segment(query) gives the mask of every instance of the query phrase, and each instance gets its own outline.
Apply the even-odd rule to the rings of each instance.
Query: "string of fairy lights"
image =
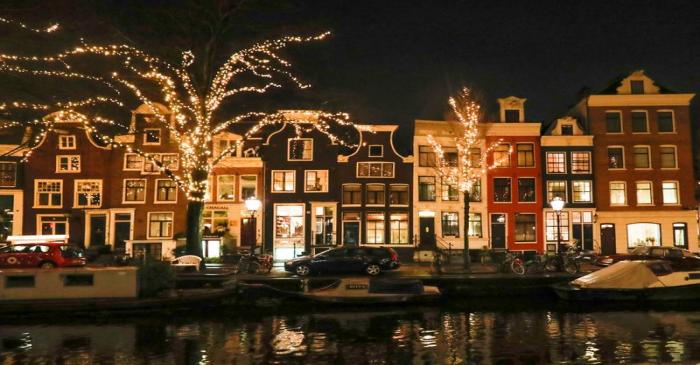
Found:
[[[300,89],[311,87],[292,73],[292,64],[278,53],[289,45],[325,40],[331,33],[326,32],[309,37],[291,36],[265,41],[233,53],[218,67],[208,88],[201,90],[196,87],[192,76],[197,60],[191,51],[183,51],[179,65],[171,64],[142,50],[126,44],[96,45],[80,39],[77,45],[58,53],[46,55],[0,54],[0,72],[23,76],[95,83],[104,90],[89,98],[39,103],[19,101],[0,103],[0,110],[6,113],[23,109],[47,113],[47,117],[29,122],[8,120],[0,124],[0,128],[34,125],[40,127],[23,159],[28,159],[48,134],[53,132],[57,122],[68,121],[79,123],[83,129],[107,145],[137,154],[171,179],[187,194],[189,201],[203,201],[211,172],[218,163],[247,140],[271,125],[286,123],[294,126],[296,139],[315,130],[326,135],[334,143],[344,146],[352,146],[332,131],[333,124],[342,127],[352,126],[349,115],[316,110],[267,112],[253,111],[231,116],[217,117],[228,98],[245,93],[263,94],[282,87],[285,81]],[[102,115],[94,108],[107,105],[123,108],[129,104],[125,98],[135,98],[150,112],[148,127],[158,125],[164,129],[178,150],[180,170],[175,173],[159,160],[159,154],[145,152],[133,142],[102,130],[102,126],[119,127],[131,134],[141,133],[135,123],[118,122]],[[240,140],[213,154],[212,142],[216,135],[226,132],[234,125],[244,122],[251,125]],[[38,33],[52,33],[59,29],[58,23],[43,29],[29,27],[24,23],[0,17],[0,22]],[[96,67],[86,70],[83,62],[89,55],[91,63],[104,61],[109,71],[95,71],[106,67]],[[254,75],[258,80],[245,83],[240,80],[242,75]]]
[[[475,187],[487,173],[487,171],[501,166],[510,159],[512,151],[511,147],[500,156],[496,157],[494,153],[503,145],[503,140],[499,139],[490,143],[482,148],[483,139],[480,135],[479,127],[480,121],[480,105],[475,99],[471,90],[465,87],[455,96],[449,99],[449,104],[457,118],[459,125],[459,130],[455,137],[452,137],[457,153],[456,160],[448,158],[442,145],[431,135],[426,136],[436,156],[436,165],[435,169],[443,184],[454,186],[462,193],[472,194]],[[489,156],[495,156],[489,161]]]

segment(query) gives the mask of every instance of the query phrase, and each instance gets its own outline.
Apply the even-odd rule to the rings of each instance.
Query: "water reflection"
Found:
[[[578,313],[547,310],[529,310],[515,312],[471,311],[455,309],[412,308],[357,312],[290,313],[275,315],[228,313],[223,312],[197,316],[191,319],[177,318],[135,318],[118,322],[48,325],[0,324],[0,364],[330,364],[334,363],[359,364],[566,363],[675,362],[700,361],[700,312],[673,312],[633,311]]]

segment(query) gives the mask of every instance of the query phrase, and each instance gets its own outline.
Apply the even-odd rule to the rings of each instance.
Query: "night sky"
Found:
[[[315,87],[293,97],[274,96],[281,101],[279,107],[314,107],[334,111],[347,111],[357,120],[366,123],[397,123],[403,126],[401,136],[410,137],[413,119],[442,119],[447,108],[446,98],[464,85],[470,85],[481,94],[490,117],[497,113],[496,98],[513,95],[527,98],[526,119],[548,123],[564,113],[577,101],[580,90],[586,86],[594,91],[602,89],[618,76],[640,68],[670,90],[700,93],[700,4],[696,1],[530,1],[290,1],[268,0],[250,2],[252,10],[242,11],[236,25],[240,30],[236,44],[290,32],[310,33],[330,29],[334,36],[319,44],[296,46],[289,52],[298,72]],[[69,29],[93,38],[101,36],[95,27],[111,22],[118,35],[147,48],[157,44],[168,50],[183,48],[182,43],[169,36],[168,23],[154,9],[174,7],[187,1],[165,1],[107,0],[102,2],[60,1],[40,1],[29,7],[22,1],[15,1],[15,11],[4,14],[34,21],[57,19]],[[158,18],[150,28],[144,24]]]

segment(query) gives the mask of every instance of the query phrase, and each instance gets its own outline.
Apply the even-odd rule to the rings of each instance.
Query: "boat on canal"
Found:
[[[323,286],[316,288],[310,288],[308,279],[302,280],[302,291],[291,291],[283,290],[264,284],[247,284],[249,290],[260,291],[271,291],[289,297],[304,299],[312,302],[361,305],[366,304],[390,304],[420,302],[426,302],[439,298],[441,293],[438,287],[424,285],[420,280],[404,279],[388,279],[382,278],[354,277],[352,278],[339,278]]]
[[[700,300],[700,270],[694,271],[674,271],[668,262],[657,260],[652,261],[621,261],[610,266],[574,280],[567,284],[557,284],[552,287],[559,297],[566,300],[579,301],[673,301]]]

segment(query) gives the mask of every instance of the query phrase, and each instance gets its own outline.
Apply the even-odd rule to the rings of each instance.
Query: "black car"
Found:
[[[374,276],[379,274],[383,271],[397,269],[400,265],[397,254],[392,248],[378,247],[356,247],[341,247],[329,250],[313,256],[307,256],[301,257],[291,260],[285,262],[285,270],[296,274],[300,276],[306,276],[311,274],[330,273],[345,273],[360,272]]]

